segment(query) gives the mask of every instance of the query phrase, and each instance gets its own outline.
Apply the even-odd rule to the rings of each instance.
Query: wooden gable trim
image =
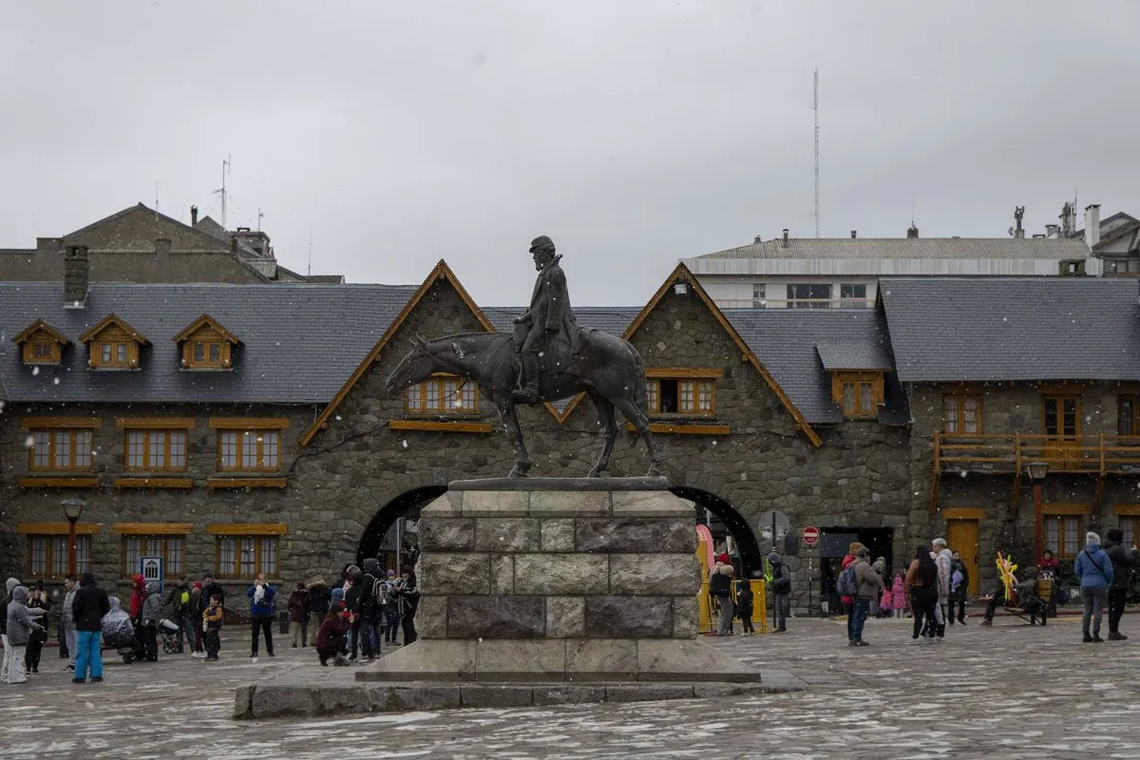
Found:
[[[205,326],[211,329],[227,341],[234,345],[239,345],[241,342],[237,336],[225,328],[218,322],[207,314],[203,314],[171,340],[177,344],[189,339],[191,335],[199,329]]]
[[[445,261],[441,259],[405,305],[374,347],[364,359],[321,413],[299,439],[299,446],[306,446],[326,423],[335,411],[376,360],[410,315],[420,304],[435,283],[440,280],[446,280],[454,287],[460,298],[487,332],[495,332],[494,327],[475,303]]]
[[[38,319],[12,339],[14,343],[19,345],[29,341],[37,332],[44,332],[62,346],[66,346],[71,344],[70,340],[58,330],[41,319]]]
[[[149,340],[138,331],[133,328],[123,319],[112,313],[99,322],[79,337],[79,341],[86,344],[97,338],[99,334],[109,326],[114,325],[125,331],[130,338],[143,345],[149,345]]]
[[[38,523],[21,523],[17,525],[17,533],[27,535],[69,535],[69,522],[40,522]],[[93,523],[77,522],[76,527],[76,535],[90,535],[102,533],[102,523]]]

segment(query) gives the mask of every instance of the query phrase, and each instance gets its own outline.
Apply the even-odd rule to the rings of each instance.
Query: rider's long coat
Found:
[[[544,351],[547,369],[552,373],[569,369],[571,365],[571,355],[580,350],[579,328],[571,308],[565,275],[559,264],[561,255],[554,257],[538,274],[528,310],[519,317],[520,330],[516,331],[515,340],[522,339],[521,351]],[[548,335],[547,329],[557,331]]]

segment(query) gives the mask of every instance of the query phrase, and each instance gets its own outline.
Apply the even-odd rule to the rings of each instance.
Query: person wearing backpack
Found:
[[[791,575],[789,569],[777,552],[773,551],[768,556],[772,580],[771,584],[776,626],[775,632],[780,633],[786,632],[786,620],[790,610]]]
[[[731,584],[733,572],[733,567],[729,562],[728,553],[723,553],[718,556],[709,579],[709,591],[718,603],[720,610],[716,636],[731,636],[732,619],[734,614],[734,605],[731,596]]]
[[[380,564],[374,557],[363,561],[364,579],[359,604],[358,614],[361,619],[362,655],[365,660],[371,660],[380,655],[381,640],[380,625],[387,596],[381,578]]]
[[[847,636],[849,642],[853,640],[854,610],[854,604],[857,593],[857,587],[854,570],[852,568],[857,550],[865,547],[858,541],[850,543],[847,555],[842,559],[841,570],[836,580],[836,591],[839,595],[847,614]]]
[[[884,582],[881,576],[872,569],[870,562],[870,550],[864,546],[856,551],[856,559],[849,569],[854,571],[857,584],[854,607],[854,623],[852,627],[853,636],[848,645],[862,647],[870,645],[862,639],[862,635],[865,621],[868,614],[871,601],[877,600],[885,588]]]
[[[959,553],[955,551],[952,556],[950,580],[949,599],[947,614],[949,624],[954,625],[956,616],[960,625],[966,625],[965,616],[965,603],[967,598],[969,579],[969,572]],[[955,606],[957,606],[957,612],[955,615]]]
[[[193,650],[195,644],[196,626],[190,609],[191,596],[190,587],[185,578],[180,578],[172,587],[166,599],[166,604],[170,611],[170,619],[179,626],[178,640],[180,644],[184,636],[188,646]]]
[[[1104,641],[1100,636],[1102,617],[1108,592],[1113,580],[1113,567],[1110,557],[1100,546],[1100,536],[1094,532],[1087,532],[1086,537],[1086,547],[1078,556],[1074,564],[1074,571],[1080,582],[1080,588],[1084,609],[1082,620],[1083,643],[1100,643]],[[1092,625],[1092,631],[1090,636],[1090,621]]]

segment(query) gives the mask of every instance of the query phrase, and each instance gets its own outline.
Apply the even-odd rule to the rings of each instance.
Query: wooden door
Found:
[[[1080,470],[1081,456],[1079,438],[1081,431],[1081,404],[1079,396],[1066,395],[1043,397],[1043,430],[1047,438],[1045,445],[1045,457],[1052,467],[1061,470]]]
[[[978,594],[978,586],[980,571],[978,545],[978,536],[979,524],[977,519],[947,519],[947,541],[951,550],[958,552],[969,572],[968,592],[972,596]]]

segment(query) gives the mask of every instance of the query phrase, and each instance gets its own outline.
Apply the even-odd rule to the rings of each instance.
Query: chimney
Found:
[[[787,249],[789,240],[789,231],[787,227],[782,230],[783,235],[782,240],[782,247]]]
[[[89,275],[88,247],[83,245],[69,245],[66,249],[64,264],[64,308],[85,308],[88,293]]]
[[[758,235],[754,237],[754,244],[760,244],[762,241],[762,236]]]
[[[1061,226],[1061,233],[1063,237],[1069,237],[1075,230],[1075,204],[1066,202],[1063,206],[1060,218],[1062,223]]]
[[[906,236],[907,239],[919,239],[919,229],[913,224],[907,229]]]
[[[196,205],[192,205],[190,208],[191,222],[191,226],[196,226],[198,221],[198,209]]]
[[[1085,241],[1090,249],[1097,245],[1100,241],[1100,219],[1099,204],[1091,204],[1085,208]]]
[[[1045,237],[1052,239],[1057,238],[1058,236],[1059,225],[1055,224],[1045,224],[1046,232]],[[1039,236],[1034,235],[1035,238]]]
[[[857,237],[857,230],[851,230],[851,239],[856,239]]]

